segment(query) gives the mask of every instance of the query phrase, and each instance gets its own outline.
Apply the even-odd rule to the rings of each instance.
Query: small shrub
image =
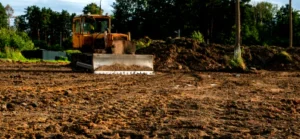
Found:
[[[26,60],[26,59],[19,50],[15,50],[15,49],[9,47],[5,47],[0,53],[0,58],[5,58],[13,60],[18,60],[16,61],[22,60]]]
[[[7,31],[6,29],[0,29],[0,48],[3,49],[4,49],[5,46],[10,46],[10,36]]]
[[[242,57],[238,57],[240,58],[232,58],[229,63],[231,67],[239,69],[246,70],[246,65]]]
[[[149,37],[146,36],[146,37],[140,39],[136,41],[135,40],[136,46],[136,50],[147,47],[151,45],[152,41]]]
[[[191,36],[191,38],[200,42],[200,43],[204,43],[204,41],[205,43],[204,38],[201,32],[197,31],[194,31]]]
[[[17,31],[5,28],[1,28],[3,29],[0,29],[0,48],[4,49],[4,47],[9,46],[7,47],[12,47],[12,48],[20,50],[20,51],[25,50],[30,50],[34,49],[34,45],[30,38],[28,36],[25,32],[17,32]]]
[[[6,54],[2,52],[0,52],[0,58],[6,58]]]
[[[293,61],[292,56],[288,53],[285,51],[281,51],[281,52],[276,54],[277,60],[284,63],[288,63]]]
[[[77,50],[66,50],[65,53],[66,51],[67,58],[70,62],[72,58],[72,54],[81,53],[81,51]]]
[[[269,50],[273,49],[268,45],[264,45],[263,47],[268,50]]]
[[[56,58],[55,56],[55,60],[62,61],[68,61],[68,57],[61,56],[57,56]]]
[[[264,42],[261,44],[265,47],[268,47],[269,45],[269,43],[268,42]]]
[[[81,53],[81,51],[77,50],[66,50],[64,51],[68,54],[78,53]]]

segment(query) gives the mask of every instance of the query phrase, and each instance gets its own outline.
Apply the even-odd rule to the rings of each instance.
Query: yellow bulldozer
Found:
[[[153,55],[135,55],[136,48],[135,43],[132,42],[130,33],[127,34],[123,33],[111,33],[111,17],[106,15],[92,14],[85,14],[73,17],[72,37],[73,41],[73,48],[81,51],[83,53],[73,54],[71,63],[74,69],[83,69],[91,71],[97,74],[153,74]],[[117,68],[101,68],[104,67],[113,67],[117,64]],[[137,66],[141,68],[128,68],[129,67],[137,67]],[[127,68],[119,68],[122,66],[126,66]]]

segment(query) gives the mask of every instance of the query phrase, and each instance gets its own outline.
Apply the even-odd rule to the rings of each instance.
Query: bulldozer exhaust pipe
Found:
[[[128,40],[131,41],[131,34],[132,33],[128,32]]]

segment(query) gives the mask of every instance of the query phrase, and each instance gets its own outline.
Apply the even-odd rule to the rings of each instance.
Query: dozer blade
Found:
[[[121,54],[93,54],[93,63],[92,67],[95,74],[122,74],[126,75],[137,74],[145,74],[150,75],[154,74],[153,67],[153,55],[141,55]]]

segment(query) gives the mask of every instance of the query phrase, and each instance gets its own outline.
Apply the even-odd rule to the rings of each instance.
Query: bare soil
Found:
[[[243,74],[219,72],[189,72],[185,73],[159,72],[152,76],[140,75],[123,76],[119,75],[97,75],[89,73],[76,73],[71,71],[70,67],[66,64],[42,63],[18,63],[0,62],[0,138],[199,138],[203,137],[212,138],[300,138],[300,72],[280,72],[259,70],[256,74]]]
[[[101,66],[96,69],[96,71],[151,71],[154,70],[149,67],[136,65],[130,65],[130,66],[122,64],[113,64],[115,65],[105,66]]]
[[[185,72],[194,71],[228,71],[237,70],[229,63],[233,55],[234,49],[234,45],[228,45],[212,44],[208,45],[202,44],[192,39],[188,38],[179,38],[181,39],[166,40],[168,41],[160,40],[153,40],[150,46],[148,47],[137,50],[136,54],[154,54],[154,67],[155,71],[181,71]],[[258,69],[282,71],[283,70],[285,71],[300,70],[300,56],[299,58],[300,49],[299,47],[287,48],[272,46],[242,46],[242,55],[246,65],[248,69],[254,68]],[[282,52],[287,52],[287,53],[291,59],[287,59],[286,55],[281,55]]]

